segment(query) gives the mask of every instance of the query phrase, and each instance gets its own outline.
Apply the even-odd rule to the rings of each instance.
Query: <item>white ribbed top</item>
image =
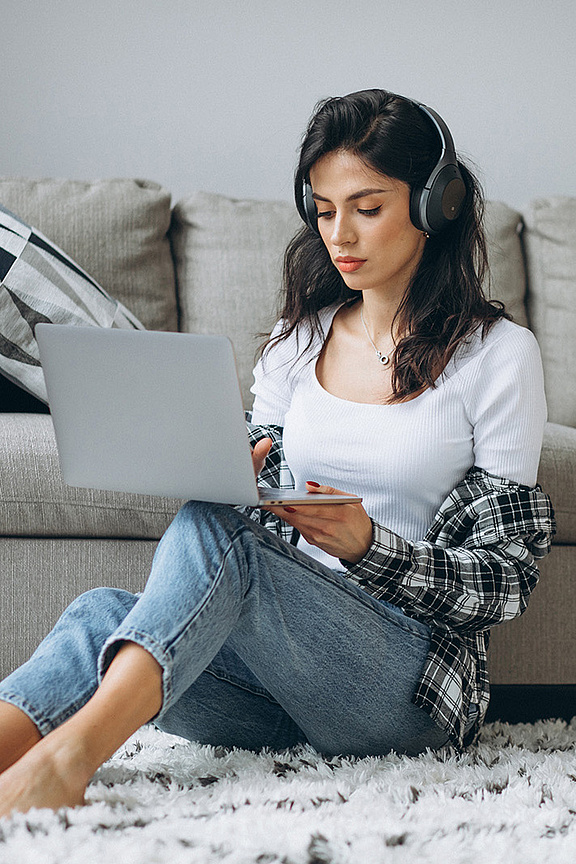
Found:
[[[391,405],[358,403],[338,398],[324,390],[316,376],[316,359],[323,340],[316,339],[311,353],[299,358],[296,335],[274,347],[255,368],[253,422],[284,426],[284,450],[297,487],[303,487],[307,479],[361,495],[365,509],[373,519],[408,540],[421,540],[444,499],[474,464],[493,474],[532,486],[536,481],[546,410],[540,352],[532,332],[503,319],[494,325],[484,341],[478,332],[452,358],[436,387],[407,402]],[[332,568],[342,570],[339,561],[301,540],[300,547]],[[320,314],[324,335],[328,333],[339,304],[325,308]],[[300,344],[307,345],[306,331]]]

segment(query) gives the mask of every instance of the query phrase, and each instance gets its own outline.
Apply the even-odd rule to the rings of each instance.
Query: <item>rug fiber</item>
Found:
[[[536,864],[549,861],[558,864],[576,861],[576,718],[569,724],[557,721],[512,725],[493,723],[484,728],[479,743],[460,755],[449,748],[415,758],[397,757],[354,759],[324,759],[308,746],[280,753],[220,749],[190,743],[148,727],[141,729],[97,773],[88,789],[87,806],[53,813],[42,809],[0,821],[0,864],[189,864],[221,862],[228,864],[368,864],[418,862]]]

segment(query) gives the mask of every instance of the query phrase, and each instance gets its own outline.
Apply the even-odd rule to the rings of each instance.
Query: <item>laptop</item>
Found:
[[[257,487],[255,479],[232,343],[226,336],[61,325],[40,323],[35,328],[55,432],[63,480],[73,486],[251,506],[359,502],[358,496],[314,494],[303,490],[279,490]]]

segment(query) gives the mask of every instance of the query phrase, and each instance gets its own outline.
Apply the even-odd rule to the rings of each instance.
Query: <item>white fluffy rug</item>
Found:
[[[414,758],[323,759],[311,748],[257,754],[239,750],[227,751],[189,743],[144,727],[97,772],[88,791],[88,806],[54,813],[41,809],[0,822],[0,863],[7,864],[195,864],[199,862],[234,864],[368,864],[418,862],[534,864],[576,862],[576,717],[570,725],[558,720],[515,726],[497,723],[485,727],[479,743],[460,756],[448,749]]]

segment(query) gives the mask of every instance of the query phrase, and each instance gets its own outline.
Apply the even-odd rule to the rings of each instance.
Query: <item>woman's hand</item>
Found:
[[[271,507],[267,508],[299,531],[306,541],[333,556],[352,563],[357,563],[365,556],[372,542],[372,522],[361,504],[324,504],[316,505],[312,504]],[[329,494],[343,494],[340,490],[308,481],[306,485],[309,492]]]
[[[256,479],[264,466],[266,458],[271,448],[273,442],[271,438],[264,438],[257,442],[252,450],[252,459]]]

